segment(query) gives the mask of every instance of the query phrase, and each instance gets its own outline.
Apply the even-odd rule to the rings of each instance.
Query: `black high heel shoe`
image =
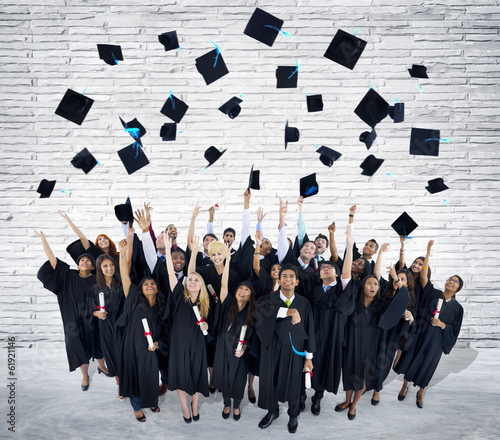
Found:
[[[89,384],[85,385],[82,384],[81,387],[82,391],[84,391],[84,392],[88,390],[89,388]]]
[[[235,421],[239,421],[241,417],[241,410],[242,409],[236,408],[239,409],[240,413],[239,414],[235,414],[234,411],[234,407],[233,409],[233,418]]]
[[[248,389],[247,393],[248,399],[250,403],[255,404],[256,402],[255,390],[253,393],[254,394],[253,397],[250,397],[250,390]]]
[[[200,417],[200,416],[199,412],[198,415],[194,416],[196,415],[192,414],[192,417],[193,421],[199,421]],[[191,401],[191,405],[192,411],[193,412],[193,404]]]
[[[419,409],[423,409],[423,402],[419,402],[418,399],[418,393],[417,391],[416,398],[416,405]]]
[[[224,412],[224,410],[223,408],[222,414],[222,418],[224,419],[228,419],[230,416],[230,411],[227,413]]]
[[[110,377],[115,377],[110,374],[108,373],[110,372],[106,373],[101,369],[100,368],[100,367],[97,368],[98,374],[99,374],[103,373],[105,376]]]
[[[185,423],[190,424],[192,421],[191,417],[187,418],[186,419],[183,415],[183,418],[185,422]]]

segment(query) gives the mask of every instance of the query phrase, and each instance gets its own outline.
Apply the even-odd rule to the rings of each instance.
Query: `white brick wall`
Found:
[[[32,232],[34,227],[44,231],[57,256],[70,261],[63,249],[75,237],[56,211],[65,210],[92,240],[101,231],[117,240],[122,236],[112,208],[129,194],[135,207],[151,200],[156,228],[175,221],[184,243],[191,210],[198,200],[204,209],[217,202],[216,232],[230,225],[239,230],[242,198],[251,164],[261,171],[262,190],[253,194],[252,211],[262,204],[269,213],[264,224],[266,234],[276,241],[278,195],[292,202],[289,217],[291,235],[295,233],[298,178],[317,171],[321,194],[306,201],[305,216],[311,236],[324,231],[331,220],[344,224],[350,204],[357,203],[356,236],[360,242],[372,237],[392,245],[386,261],[394,261],[398,254],[398,238],[389,226],[401,212],[406,210],[420,225],[407,245],[408,260],[424,253],[428,239],[436,239],[431,263],[436,284],[441,287],[446,276],[458,272],[467,286],[459,295],[466,312],[459,344],[479,347],[500,345],[497,263],[495,257],[500,236],[498,160],[500,51],[498,40],[499,5],[493,0],[441,2],[356,0],[354,5],[334,0],[265,2],[224,0],[132,1],[23,0],[2,6],[0,18],[1,156],[1,182],[0,335],[15,334],[28,345],[63,339],[55,296],[42,288],[35,275],[45,258],[39,239]],[[372,85],[389,103],[398,98],[405,103],[406,122],[395,125],[388,117],[377,126],[378,139],[369,152],[387,160],[374,178],[361,177],[359,165],[368,153],[357,136],[368,128],[352,111]],[[152,165],[128,177],[115,151],[131,143],[117,117],[127,121],[135,117],[149,130],[142,142]],[[353,72],[322,57],[338,28],[353,34],[359,26],[358,36],[369,43]],[[279,35],[272,49],[242,34],[256,5],[286,21],[282,28],[295,37]],[[81,128],[53,114],[67,87],[83,92],[96,101]],[[441,145],[439,158],[408,155],[410,127],[441,129],[441,137],[454,139]],[[180,124],[176,142],[162,142],[158,134],[162,124],[170,121],[159,112],[170,90],[191,107]],[[194,59],[213,49],[210,39],[219,45],[230,74],[207,87],[196,69]],[[278,65],[294,65],[296,57],[300,63],[298,89],[275,89],[275,70]],[[122,44],[124,68],[108,66],[97,57],[97,43]],[[70,165],[71,158],[85,146],[103,163],[87,176]],[[321,165],[314,145],[326,145],[344,154],[331,169]],[[233,121],[216,109],[230,97],[243,95],[241,115]],[[165,52],[156,35],[174,29],[178,31],[182,51]],[[203,153],[211,145],[228,150],[218,163],[205,171]],[[286,117],[300,130],[301,139],[284,150],[283,134]],[[50,199],[39,199],[35,191],[41,178],[57,178],[55,191]],[[326,107],[322,113],[307,113],[305,95],[321,93]],[[427,180],[443,176],[450,190],[433,196],[425,190]],[[407,69],[413,64],[426,64],[430,80],[410,79]],[[197,232],[204,232],[206,211],[200,216]],[[340,227],[336,237],[340,243],[344,236]]]

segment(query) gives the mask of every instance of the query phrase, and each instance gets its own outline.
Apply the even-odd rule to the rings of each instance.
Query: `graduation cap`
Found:
[[[371,127],[373,128],[388,115],[388,109],[389,105],[374,89],[370,89],[363,98],[354,111],[357,116]]]
[[[355,66],[361,55],[367,43],[363,40],[340,29],[339,29],[331,42],[324,55],[327,58],[352,70]]]
[[[143,125],[135,118],[129,122],[125,123],[121,117],[119,118],[121,122],[121,123],[125,130],[126,131],[130,134],[132,138],[142,146],[142,144],[140,140],[140,138],[146,134],[147,132]]]
[[[428,181],[428,186],[425,187],[426,190],[432,194],[438,193],[446,190],[450,188],[444,183],[443,178],[437,178]]]
[[[217,48],[194,60],[195,61],[197,70],[203,77],[207,85],[212,83],[229,73],[219,49]]]
[[[205,168],[209,167],[219,159],[226,150],[220,151],[215,147],[211,146],[205,151],[204,156],[205,158],[209,163]]]
[[[408,73],[409,72],[411,77],[420,78],[428,78],[427,72],[426,74],[427,68],[423,65],[412,65],[412,69],[408,69]]]
[[[295,127],[289,127],[288,123],[288,119],[286,120],[285,131],[285,136],[284,141],[285,139],[285,149],[287,149],[287,146],[288,142],[297,142],[299,139],[300,135],[299,130]]]
[[[122,53],[121,46],[117,45],[97,44],[98,54],[99,52],[99,58],[103,60],[107,64],[113,66],[118,64],[117,60],[118,61],[123,61],[123,57]]]
[[[274,43],[277,36],[284,22],[284,21],[270,14],[259,8],[256,8],[249,21],[244,31],[244,34],[261,42],[271,47]]]
[[[167,51],[168,51],[179,48],[178,37],[177,38],[177,33],[175,30],[169,32],[163,33],[157,36],[160,43],[164,46],[166,52]]]
[[[303,342],[309,338],[304,329],[301,325],[292,325],[290,317],[286,317],[276,322],[275,331],[283,344],[288,346],[292,343],[296,349],[303,346]]]
[[[323,106],[322,95],[308,95],[306,96],[307,106],[308,112],[318,112],[323,110]]]
[[[125,204],[120,204],[115,206],[114,208],[115,214],[117,218],[120,222],[133,222],[134,219],[132,205],[129,197],[127,197],[127,200]]]
[[[81,125],[88,113],[94,101],[90,98],[74,91],[70,89],[68,89],[62,99],[55,111],[56,114],[78,125]]]
[[[392,224],[391,226],[396,232],[399,236],[403,236],[408,237],[419,225],[404,211]]]
[[[173,120],[174,122],[179,123],[182,119],[186,112],[189,106],[179,99],[174,95],[170,94],[169,98],[167,100],[161,109],[161,113]]]
[[[388,307],[383,314],[379,322],[378,326],[384,330],[389,330],[395,326],[399,321],[408,306],[410,300],[410,296],[408,290],[404,289],[405,290],[398,291],[393,297]]]
[[[160,136],[162,137],[162,141],[172,141],[176,140],[177,123],[164,123],[160,130]]]
[[[363,170],[361,174],[364,175],[369,176],[373,176],[375,173],[380,167],[384,161],[384,159],[377,159],[374,155],[370,155],[365,158],[365,159],[360,166]]]
[[[318,194],[319,190],[318,184],[316,180],[316,172],[300,179],[300,196],[306,198]]]
[[[320,155],[320,161],[325,165],[329,167],[331,167],[335,161],[339,159],[342,155],[342,154],[330,148],[325,146],[322,146],[316,150]]]
[[[87,174],[97,165],[97,161],[93,155],[89,151],[86,147],[84,149],[75,155],[71,161],[71,164],[75,167],[83,170]]]
[[[225,114],[226,114],[232,119],[236,118],[239,114],[241,110],[240,103],[243,102],[242,100],[235,96],[234,96],[220,107],[219,106],[219,111],[220,111]]]
[[[359,138],[360,142],[361,142],[365,143],[366,148],[369,150],[373,144],[377,136],[375,129],[372,129],[371,132],[366,131],[360,134]]]
[[[410,154],[416,155],[435,156],[439,156],[439,148],[440,132],[439,130],[412,128],[411,132],[410,143]]]
[[[118,154],[129,175],[132,174],[150,163],[139,143],[136,142],[118,151]]]
[[[252,165],[251,171],[249,176],[249,180],[248,187],[250,189],[260,190],[260,170],[253,170],[254,166]]]
[[[43,179],[40,183],[36,192],[40,194],[40,198],[49,198],[55,186],[56,182],[56,180],[52,181],[49,181],[45,179]]]
[[[404,121],[404,103],[395,103],[394,106],[389,106],[388,109],[388,113],[390,117],[394,120],[394,123],[399,123]]]
[[[278,66],[276,70],[277,88],[297,88],[298,74],[298,66]]]

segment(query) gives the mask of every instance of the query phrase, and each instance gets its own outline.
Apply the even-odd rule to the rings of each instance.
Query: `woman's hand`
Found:
[[[428,243],[427,248],[427,252],[430,252],[432,247],[434,243],[434,240],[430,240]]]
[[[346,227],[346,233],[345,231],[346,237],[346,242],[347,246],[352,246],[353,244],[352,233],[351,226],[348,224]]]
[[[65,213],[64,213],[60,210],[58,210],[59,215],[67,221],[69,222],[70,220],[69,216]]]
[[[389,275],[394,279],[392,280],[398,281],[398,276],[395,269],[395,265],[387,267]]]
[[[328,231],[333,234],[336,231],[336,227],[335,222],[332,222],[328,227]]]
[[[409,310],[406,310],[403,315],[405,320],[408,321],[409,321],[410,325],[413,323],[414,319],[413,315],[412,314]]]
[[[118,244],[119,253],[125,253],[128,249],[128,243],[127,239],[122,239]]]
[[[99,319],[104,320],[105,320],[107,316],[107,311],[97,310],[93,312],[93,315]]]
[[[235,352],[235,356],[238,358],[240,358],[244,353],[246,349],[246,345],[243,345],[241,350],[237,350],[236,348]]]
[[[192,214],[192,218],[196,218],[199,215],[201,208],[198,203],[197,204],[193,210]]]
[[[199,324],[201,330],[204,331],[208,331],[208,324],[204,321]]]
[[[148,344],[148,350],[151,351],[156,351],[158,348],[158,343],[156,340],[153,345],[153,347],[150,347]]]
[[[431,325],[433,326],[437,326],[443,329],[446,327],[446,324],[439,319],[437,318],[431,318]]]
[[[42,231],[38,232],[35,228],[34,231],[37,236],[41,238],[45,238],[45,236],[43,232]]]
[[[151,222],[151,212],[153,209],[154,208],[150,206],[150,203],[144,203],[144,209],[146,221]]]
[[[202,246],[202,245],[200,242],[200,238],[199,236],[195,236],[192,241],[191,244],[191,250],[193,255],[195,255],[201,250]]]
[[[354,216],[355,213],[357,209],[357,206],[356,205],[352,205],[349,210],[349,214]]]

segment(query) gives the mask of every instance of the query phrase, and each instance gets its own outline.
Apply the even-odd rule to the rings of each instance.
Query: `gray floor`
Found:
[[[256,426],[265,412],[245,399],[242,404],[242,419],[238,422],[221,418],[222,402],[220,393],[201,399],[200,420],[189,425],[184,423],[176,393],[170,391],[160,399],[161,412],[157,415],[147,411],[148,422],[141,424],[137,422],[128,401],[121,402],[116,399],[114,380],[97,374],[95,363],[91,365],[91,377],[90,390],[84,393],[80,389],[81,376],[79,372],[68,373],[63,347],[56,347],[49,349],[18,349],[16,360],[16,434],[10,433],[5,422],[1,425],[0,438],[58,439],[121,438],[179,439],[184,438],[211,439],[248,438],[288,439],[286,407],[282,406],[281,415],[268,430],[261,430]],[[402,379],[391,373],[380,396],[381,402],[376,408],[370,405],[370,395],[365,395],[358,405],[356,420],[348,421],[346,412],[334,413],[335,405],[343,400],[343,393],[338,396],[328,395],[323,399],[321,415],[317,417],[310,413],[310,390],[305,412],[300,415],[296,438],[341,439],[419,438],[426,439],[496,439],[500,438],[500,412],[497,405],[500,398],[500,349],[455,349],[449,355],[443,357],[432,383],[426,392],[423,410],[415,406],[415,390],[411,389],[405,401],[401,402],[396,399]],[[8,411],[6,388],[2,383],[1,400],[3,421]],[[6,348],[1,355],[3,365],[7,364]]]

